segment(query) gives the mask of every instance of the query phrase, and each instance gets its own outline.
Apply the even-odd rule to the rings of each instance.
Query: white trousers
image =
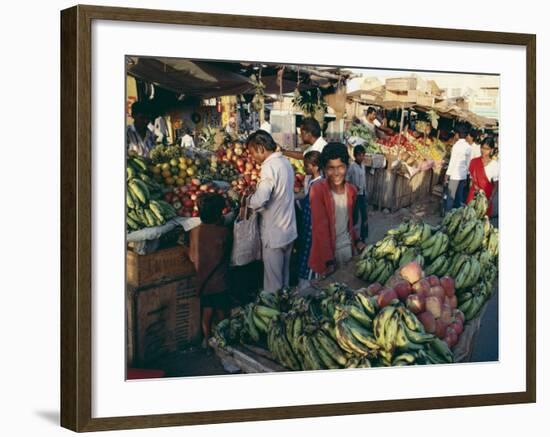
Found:
[[[293,244],[291,243],[281,248],[271,248],[263,247],[263,251],[262,255],[264,267],[264,283],[263,287],[265,291],[273,293],[280,289],[289,285],[289,278],[290,262]]]

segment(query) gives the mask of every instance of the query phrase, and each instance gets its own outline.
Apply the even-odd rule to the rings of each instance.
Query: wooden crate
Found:
[[[126,309],[127,315],[127,343],[128,363],[132,365],[145,366],[163,356],[192,344],[196,344],[200,339],[200,302],[194,276],[190,275],[167,282],[139,288],[128,286],[127,291]]]
[[[133,287],[143,287],[162,282],[178,277],[189,275],[194,273],[194,266],[185,253],[182,245],[164,249],[146,255],[139,255],[130,250],[127,251],[126,260],[126,268],[127,284]]]

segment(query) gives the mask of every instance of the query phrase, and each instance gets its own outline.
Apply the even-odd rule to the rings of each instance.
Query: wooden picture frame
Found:
[[[152,427],[327,416],[525,403],[536,402],[536,143],[536,35],[479,31],[280,18],[86,6],[76,6],[61,12],[61,309],[61,426],[79,432]],[[522,392],[361,402],[266,408],[168,414],[102,418],[92,418],[92,339],[91,318],[92,314],[91,259],[92,242],[91,187],[92,158],[91,153],[91,99],[92,40],[91,25],[93,20],[106,20],[254,29],[308,32],[363,36],[420,39],[428,40],[512,45],[526,47],[527,157],[526,182],[527,189],[526,278],[526,390]]]

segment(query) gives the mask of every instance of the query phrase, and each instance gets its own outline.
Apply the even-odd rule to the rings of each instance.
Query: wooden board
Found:
[[[146,255],[139,255],[128,249],[126,256],[126,268],[127,284],[133,287],[142,287],[157,283],[163,282],[174,278],[194,274],[194,267],[186,254],[183,246],[179,245],[171,248],[162,249]]]
[[[143,288],[127,287],[127,343],[128,363],[135,365],[145,365],[169,353],[198,342],[200,335],[200,301],[196,288],[194,276],[186,276],[172,281]]]
[[[258,354],[260,348],[248,345],[244,346],[234,345],[228,345],[224,347],[220,346],[215,338],[210,338],[209,343],[220,360],[228,362],[239,368],[244,373],[258,373],[275,372],[290,371],[269,358],[267,358],[272,355],[267,351],[263,351]]]

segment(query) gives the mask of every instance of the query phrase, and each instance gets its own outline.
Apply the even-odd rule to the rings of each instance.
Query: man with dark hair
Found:
[[[313,118],[304,118],[300,127],[300,133],[303,144],[306,145],[306,149],[301,152],[299,151],[282,150],[284,155],[295,159],[303,159],[305,154],[311,151],[317,151],[321,153],[327,143],[322,136],[321,128],[318,121]]]
[[[365,113],[366,117],[365,121],[365,125],[369,130],[372,135],[373,139],[376,139],[377,137],[376,133],[376,129],[381,127],[381,123],[377,120],[376,115],[376,111],[373,107],[369,107],[366,111]]]
[[[451,155],[445,177],[445,182],[448,186],[446,209],[447,211],[455,207],[459,207],[463,204],[465,199],[464,194],[466,182],[468,174],[468,169],[471,158],[472,149],[466,138],[470,132],[469,128],[465,125],[459,125],[456,130],[459,138],[453,146],[451,151]]]
[[[364,162],[366,151],[362,145],[356,145],[353,150],[354,160],[350,165],[346,177],[347,181],[356,187],[357,191],[357,197],[353,213],[353,221],[356,233],[365,244],[368,234],[367,203],[366,169]]]
[[[274,292],[289,285],[290,261],[293,242],[297,236],[297,232],[294,202],[294,172],[289,161],[283,157],[281,153],[276,151],[277,146],[270,134],[262,130],[258,130],[249,136],[246,143],[248,151],[254,160],[261,164],[260,180],[257,185],[255,193],[249,198],[249,207],[260,213],[260,232],[262,243],[262,255],[264,266],[264,291]]]
[[[264,116],[264,120],[260,126],[260,129],[265,131],[269,133],[270,134],[272,133],[272,129],[270,121],[270,112],[266,110]]]
[[[191,128],[187,127],[184,130],[184,134],[182,138],[181,139],[180,146],[184,148],[188,148],[193,147],[195,146],[193,136],[192,138],[192,134]]]
[[[150,123],[152,119],[152,113],[149,102],[143,101],[137,101],[133,103],[131,110],[134,123],[127,126],[126,135],[126,139],[127,151],[135,153],[140,156],[148,157],[150,152],[156,146],[156,137],[150,126]]]

